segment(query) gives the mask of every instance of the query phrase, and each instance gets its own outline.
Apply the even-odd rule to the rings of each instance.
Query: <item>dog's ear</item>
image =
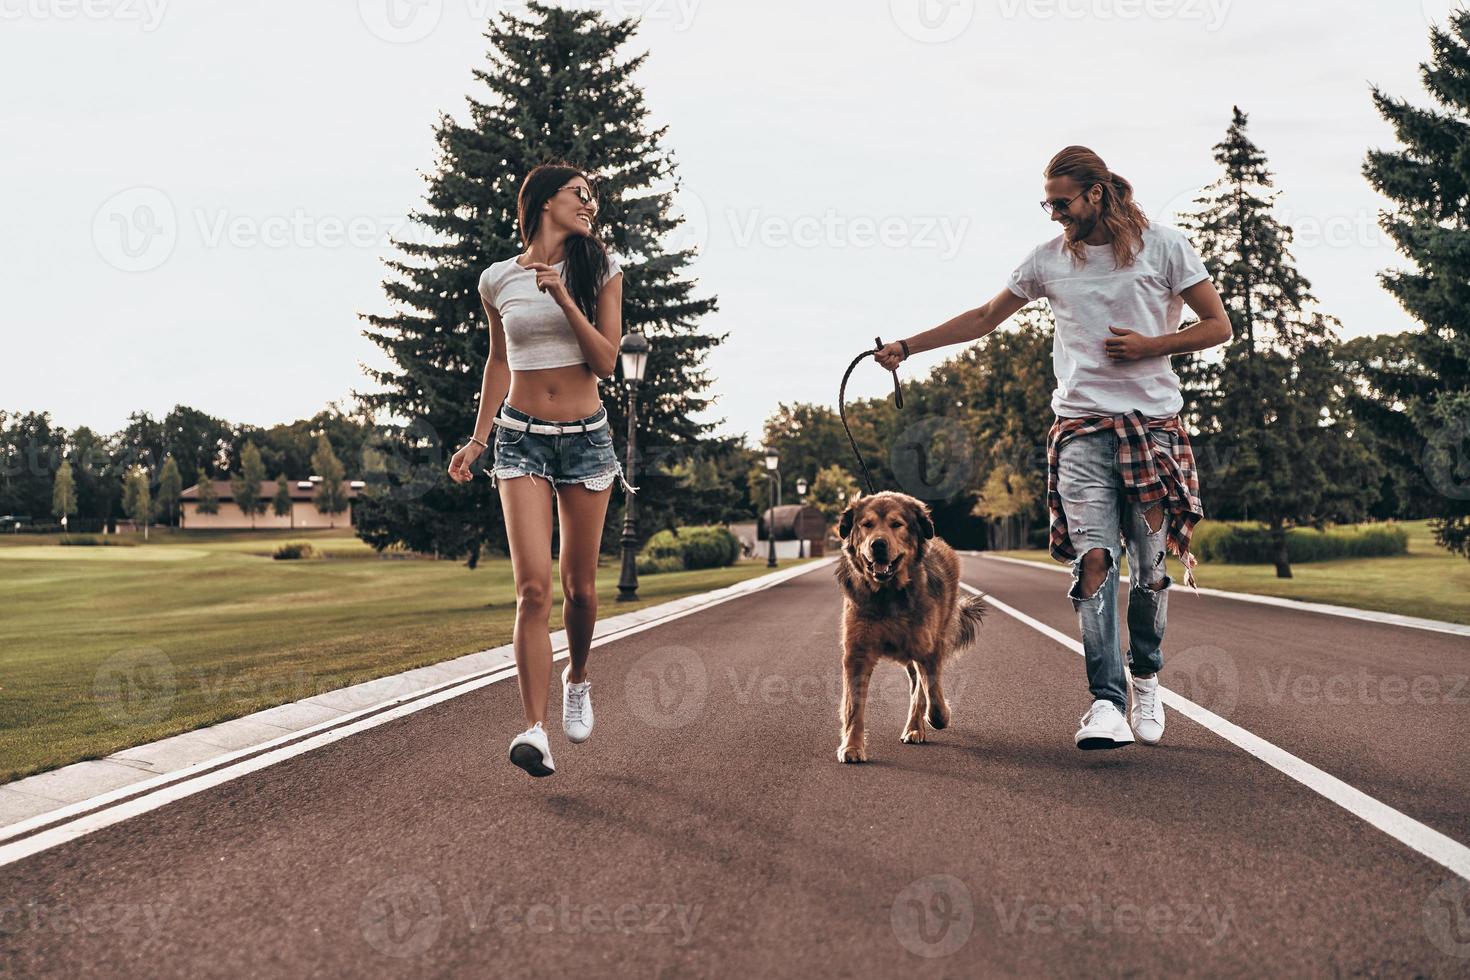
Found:
[[[855,501],[854,503],[849,503],[841,515],[839,527],[839,535],[843,540],[847,539],[851,532],[854,522],[857,505]]]
[[[929,508],[926,504],[917,501],[910,508],[911,517],[910,522],[911,530],[923,540],[932,539],[935,535],[935,530]]]

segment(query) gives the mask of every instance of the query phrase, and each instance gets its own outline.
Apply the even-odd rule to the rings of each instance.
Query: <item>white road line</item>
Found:
[[[1219,736],[1464,879],[1470,879],[1470,848],[1427,826],[1161,685],[1159,689],[1165,703]],[[1084,650],[1080,642],[997,599],[993,594],[985,593],[985,602],[1080,655]],[[962,582],[961,588],[975,594],[982,591]]]
[[[428,696],[405,695],[416,699],[381,712],[382,705],[367,709],[363,713],[380,712],[345,725],[338,718],[323,724],[332,727],[304,739],[220,768],[212,761],[200,765],[207,770],[195,775],[168,774],[169,781],[130,798],[123,798],[139,791],[136,785],[66,807],[66,812],[83,814],[33,835],[0,846],[1,867],[235,779],[517,675],[514,666],[484,676],[454,683]],[[752,595],[832,564],[831,560],[820,560],[763,577],[761,585],[730,593],[697,606],[593,639],[590,647],[597,648],[742,597]],[[56,822],[56,812],[26,821],[26,825],[41,826]],[[564,645],[553,657],[553,662],[568,658]],[[121,798],[123,802],[96,810]],[[299,738],[302,733],[295,733],[288,738]]]
[[[1200,587],[1199,594],[1296,610],[1466,637],[1470,637],[1470,625],[1454,623],[1418,617],[1273,596],[1229,591]],[[1070,566],[1054,562],[1043,563],[983,552],[965,551],[964,555],[983,558],[990,561],[1005,562],[1046,571],[1071,574]],[[1177,580],[1170,589],[1187,593],[1193,590]],[[1121,580],[1127,581],[1128,576],[1120,576]]]

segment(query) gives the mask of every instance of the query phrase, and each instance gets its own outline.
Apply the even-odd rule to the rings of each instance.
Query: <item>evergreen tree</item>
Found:
[[[243,513],[251,518],[252,530],[255,526],[255,516],[264,512],[267,505],[261,496],[261,488],[266,472],[260,453],[253,441],[247,441],[241,452],[241,470],[231,477],[231,490],[237,505]]]
[[[1470,558],[1470,9],[1452,13],[1448,24],[1430,29],[1431,61],[1420,65],[1423,85],[1438,103],[1438,108],[1420,108],[1373,88],[1373,100],[1382,117],[1393,125],[1401,149],[1369,151],[1363,168],[1367,179],[1395,205],[1380,215],[1381,225],[1415,266],[1412,270],[1389,270],[1379,276],[1383,285],[1425,329],[1413,338],[1412,356],[1421,370],[1387,364],[1372,373],[1375,385],[1390,399],[1389,411],[1403,411],[1405,420],[1396,425],[1396,444],[1400,453],[1416,450],[1435,493],[1435,536],[1441,545]]]
[[[1246,135],[1247,116],[1236,108],[1225,139],[1215,147],[1215,158],[1225,172],[1197,201],[1201,208],[1182,221],[1222,295],[1235,334],[1219,361],[1204,372],[1208,383],[1188,393],[1198,412],[1201,443],[1214,466],[1201,466],[1202,495],[1213,514],[1262,521],[1270,528],[1278,577],[1292,577],[1286,549],[1286,529],[1361,518],[1376,496],[1381,468],[1344,424],[1347,378],[1334,362],[1336,321],[1316,310],[1309,283],[1297,270],[1289,251],[1293,233],[1272,214],[1276,194],[1264,155]]]
[[[212,479],[205,467],[201,466],[198,470],[197,483],[197,500],[196,513],[213,515],[219,512],[219,499]]]
[[[274,515],[278,517],[288,515],[292,517],[291,525],[294,529],[294,513],[290,491],[290,484],[284,472],[280,472],[277,478],[277,488],[272,502]]]
[[[143,527],[144,535],[147,541],[149,524],[154,510],[151,498],[147,468],[139,465],[130,468],[125,477],[123,492],[123,504],[124,512],[128,518]]]
[[[1383,464],[1383,476],[1379,486],[1380,497],[1370,510],[1372,518],[1406,520],[1429,517],[1438,512],[1437,494],[1427,481],[1422,456],[1423,445],[1399,397],[1408,386],[1427,385],[1428,373],[1417,354],[1421,335],[1414,331],[1395,334],[1376,334],[1353,338],[1338,345],[1337,359],[1340,369],[1351,379],[1348,398],[1355,430],[1370,453]]]
[[[347,488],[344,483],[344,467],[336,456],[326,435],[322,433],[318,437],[317,445],[311,459],[313,474],[322,476],[313,494],[313,501],[320,512],[329,515],[330,527],[335,527],[335,515],[342,513],[348,508]]]
[[[165,516],[170,526],[177,524],[182,488],[181,477],[177,462],[170,454],[165,461],[159,476],[158,495],[158,508],[161,515]]]
[[[71,465],[69,461],[63,461],[57,470],[53,485],[51,514],[59,521],[66,520],[69,524],[69,518],[77,513],[76,489]]]
[[[389,355],[397,369],[367,372],[384,390],[359,396],[370,411],[385,411],[408,424],[379,433],[376,448],[397,460],[358,504],[358,534],[379,549],[393,543],[477,562],[482,543],[503,550],[506,542],[498,497],[486,478],[455,485],[445,474],[447,458],[471,432],[488,348],[488,331],[477,288],[485,266],[523,251],[517,232],[516,196],[523,178],[536,164],[565,158],[591,175],[600,204],[600,234],[624,265],[624,330],[648,335],[652,346],[645,381],[639,386],[640,532],[664,524],[678,503],[674,476],[660,463],[688,455],[714,426],[693,419],[710,404],[705,357],[721,338],[696,332],[698,319],[716,308],[713,299],[694,298],[694,282],[682,274],[692,250],[664,251],[663,240],[680,222],[669,214],[674,166],[661,145],[665,129],[649,129],[644,98],[632,78],[645,56],[624,58],[621,51],[636,29],[632,20],[611,22],[594,12],[561,9],[532,2],[524,18],[503,14],[488,27],[489,63],[473,73],[488,92],[469,101],[469,125],[443,115],[435,131],[441,158],[428,178],[427,208],[411,216],[435,238],[428,242],[395,241],[405,258],[388,262],[398,279],[384,282],[389,298],[405,310],[390,316],[369,316],[368,337]],[[624,455],[625,405],[615,378],[601,385],[620,457]],[[621,523],[610,513],[605,540],[615,542]]]

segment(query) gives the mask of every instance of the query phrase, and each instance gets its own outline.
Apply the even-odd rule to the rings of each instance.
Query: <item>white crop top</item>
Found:
[[[508,363],[511,370],[535,370],[587,363],[565,314],[552,297],[537,288],[535,271],[517,264],[517,256],[491,265],[482,274],[479,281],[479,291],[486,304],[499,313],[504,327]],[[598,283],[598,289],[622,271],[618,262],[609,252],[607,270]],[[551,266],[560,272],[566,266],[564,261]]]

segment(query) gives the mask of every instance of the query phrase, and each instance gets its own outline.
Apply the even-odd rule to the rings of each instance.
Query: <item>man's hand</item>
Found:
[[[1111,361],[1131,361],[1160,355],[1157,344],[1157,338],[1146,336],[1125,328],[1110,325],[1109,330],[1114,335],[1105,341],[1105,353]]]
[[[875,359],[886,370],[893,371],[905,358],[903,349],[899,342],[893,342],[885,345],[876,352]]]

